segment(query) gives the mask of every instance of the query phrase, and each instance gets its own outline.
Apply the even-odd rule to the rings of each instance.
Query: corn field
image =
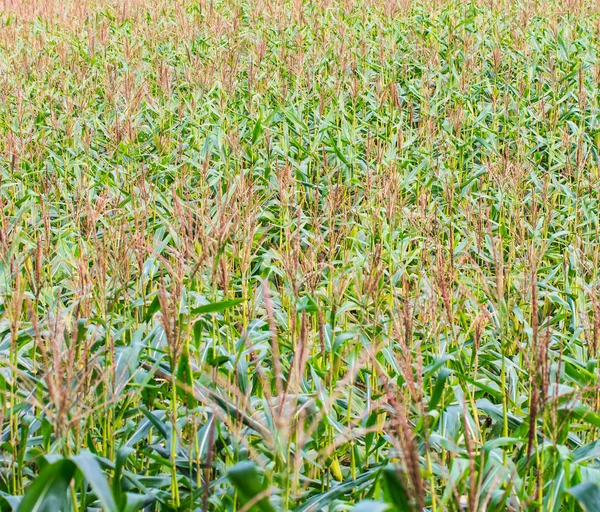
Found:
[[[0,511],[149,511],[284,512],[600,511],[600,152],[600,7],[593,0],[486,0],[2,0],[0,8]]]

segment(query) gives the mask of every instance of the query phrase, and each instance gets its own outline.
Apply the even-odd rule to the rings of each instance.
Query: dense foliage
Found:
[[[600,173],[600,15],[593,2],[501,2],[346,0],[196,0],[51,3],[27,0],[5,3],[0,36],[0,504],[2,510],[143,510],[284,511],[600,510],[600,405],[598,356],[600,333],[599,229]]]

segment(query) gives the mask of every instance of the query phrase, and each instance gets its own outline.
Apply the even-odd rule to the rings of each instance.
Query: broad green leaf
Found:
[[[191,310],[192,315],[200,315],[210,313],[214,313],[224,311],[244,302],[244,299],[232,299],[234,300],[229,300],[207,304],[193,309]]]
[[[152,498],[150,498],[146,495],[137,494],[128,492],[124,494],[125,498],[125,506],[121,510],[124,512],[137,512],[141,510],[146,506],[152,503]]]
[[[396,468],[392,465],[388,465],[383,470],[384,484],[386,499],[387,502],[394,506],[394,509],[400,512],[414,512],[405,486]]]
[[[228,477],[237,490],[242,504],[252,501],[259,495],[266,491],[268,487],[266,482],[257,465],[250,461],[245,461],[237,464],[230,469],[228,473]],[[257,500],[255,504],[250,509],[250,511],[275,512],[275,510],[269,501],[268,495]]]
[[[78,468],[82,473],[86,480],[91,486],[97,498],[104,510],[108,512],[117,511],[117,506],[112,493],[105,476],[95,456],[88,452],[82,452],[69,459],[76,464]]]
[[[564,491],[574,497],[586,512],[600,512],[600,486],[598,483],[586,482],[570,488]]]
[[[115,464],[112,482],[112,492],[119,510],[122,510],[125,506],[127,500],[123,491],[122,472],[124,465],[129,455],[130,455],[136,451],[132,448],[127,446],[123,446],[118,449]]]
[[[375,479],[375,475],[378,470],[370,470],[357,477],[355,480],[350,480],[333,486],[324,492],[315,495],[310,498],[303,504],[296,509],[295,512],[314,512],[322,510],[335,500],[347,494],[349,494],[372,484]]]
[[[594,459],[600,459],[600,440],[597,440],[584,446],[580,447],[576,449],[572,452],[574,462],[581,462]]]
[[[67,491],[72,480],[76,473],[77,467],[73,461],[66,459],[62,459],[50,464],[46,465],[26,491],[19,507],[19,512],[55,512],[66,509],[67,504]]]
[[[600,415],[588,406],[580,402],[578,402],[572,407],[568,405],[563,407],[559,408],[559,410],[571,411],[572,416],[577,419],[585,422],[600,428]]]
[[[18,511],[20,505],[22,500],[22,496],[18,496],[8,495],[0,492],[0,510],[3,512]]]

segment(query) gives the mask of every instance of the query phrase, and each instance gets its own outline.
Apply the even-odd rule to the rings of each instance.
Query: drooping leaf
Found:
[[[573,451],[572,454],[574,462],[581,462],[593,459],[600,459],[600,440],[596,440],[584,446],[578,448]]]
[[[583,483],[565,490],[565,492],[573,496],[586,512],[600,512],[600,484],[593,482],[585,482]]]
[[[72,480],[76,472],[77,467],[73,461],[66,459],[62,459],[50,464],[46,465],[26,491],[19,507],[19,512],[55,512],[66,509],[67,504],[67,491]]]
[[[76,465],[92,488],[95,495],[105,511],[110,512],[117,510],[117,506],[112,493],[105,476],[95,456],[88,452],[82,452],[69,459]]]
[[[123,467],[126,461],[128,456],[134,452],[133,448],[126,446],[122,446],[118,449],[115,464],[112,482],[112,493],[120,511],[124,508],[127,501],[125,494],[123,491],[123,483],[121,479]]]
[[[22,500],[22,496],[17,496],[9,495],[4,493],[0,493],[0,510],[3,512],[18,511],[20,505]]]

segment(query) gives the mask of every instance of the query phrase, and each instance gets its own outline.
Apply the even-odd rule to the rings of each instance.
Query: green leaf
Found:
[[[588,371],[583,364],[570,358],[565,357],[563,362],[564,366],[565,372],[570,378],[574,382],[582,386],[591,385],[594,381],[596,377],[593,373]]]
[[[148,307],[144,316],[144,321],[147,322],[151,319],[154,314],[154,313],[158,312],[160,308],[160,304],[159,300],[158,295],[155,295],[155,296]]]
[[[378,417],[378,411],[374,409],[370,414],[367,420],[366,426],[367,430],[369,430],[365,437],[365,452],[368,456],[370,453],[372,444],[375,437],[375,432],[370,429],[376,425]]]
[[[522,443],[526,442],[526,439],[515,437],[498,437],[485,442],[482,447],[483,450],[488,452],[494,449],[503,447],[514,446],[515,444]]]
[[[395,510],[400,511],[412,512],[412,507],[404,484],[396,468],[392,465],[388,465],[383,470],[385,489],[386,501],[392,505],[393,505]]]
[[[122,468],[121,471],[123,478],[127,480],[128,486],[132,485],[144,493],[148,504],[155,500],[165,507],[167,503],[161,493],[155,491],[155,489],[161,486],[161,480],[164,476],[141,476]],[[98,461],[102,467],[115,471],[116,471],[116,464],[109,460],[101,457],[97,457]],[[167,482],[170,481],[169,477],[166,477]],[[148,485],[153,488],[147,488]],[[127,510],[128,506],[124,509]]]
[[[586,512],[600,512],[600,485],[592,482],[586,482],[570,488],[564,491],[574,497]]]
[[[19,508],[19,512],[56,512],[64,509],[67,505],[67,491],[76,471],[77,467],[71,460],[66,459],[62,459],[54,463],[46,465],[26,491]]]
[[[571,413],[573,417],[580,421],[584,421],[596,427],[600,428],[600,415],[593,411],[593,409],[586,405],[582,403],[578,403],[571,409]],[[568,405],[559,408],[559,410],[568,410],[572,407]]]
[[[234,299],[225,301],[211,303],[192,309],[191,313],[194,315],[199,315],[203,314],[220,312],[231,308],[245,301],[245,299]]]
[[[298,301],[297,312],[301,312],[304,311],[310,313],[319,312],[319,307],[314,298],[307,294]]]
[[[127,446],[123,446],[118,449],[115,464],[112,483],[112,489],[113,495],[118,506],[119,510],[123,510],[127,502],[127,499],[123,490],[122,473],[123,467],[128,456],[134,452],[133,448]]]
[[[14,511],[18,511],[22,498],[21,496],[16,496],[5,494],[0,492],[0,510],[3,512]]]
[[[110,512],[118,510],[113,495],[102,470],[94,455],[88,452],[82,452],[70,458],[71,461],[75,463],[87,481],[91,486],[98,500],[102,505],[104,510]]]
[[[243,505],[254,499],[258,495],[262,493],[267,489],[267,485],[256,464],[250,461],[245,461],[237,464],[230,469],[227,476],[236,488],[238,492],[240,500]],[[251,511],[274,512],[275,510],[266,496],[256,502],[250,509]]]
[[[206,363],[211,366],[216,368],[224,364],[230,360],[230,357],[225,355],[216,355],[213,347],[209,347],[207,351],[206,358]]]
[[[587,460],[596,459],[600,458],[600,439],[586,445],[576,449],[572,453],[574,462],[582,462]]]
[[[126,502],[125,506],[122,508],[123,512],[136,512],[142,509],[153,500],[146,495],[142,495],[129,492],[125,494]]]
[[[381,512],[389,510],[389,506],[385,503],[371,500],[363,500],[357,504],[352,510],[355,512]]]
[[[189,350],[187,344],[186,344],[178,362],[177,373],[177,391],[178,395],[182,400],[186,400],[189,408],[195,407],[196,403],[193,393],[193,378],[189,358]]]
[[[253,129],[252,134],[251,144],[254,145],[257,141],[261,134],[263,130],[262,125],[262,119],[259,117],[256,121],[256,122]]]
[[[442,368],[437,378],[431,397],[428,407],[428,411],[434,410],[437,406],[442,396],[444,389],[445,384],[448,377],[451,373],[447,368]]]
[[[313,512],[322,509],[331,503],[337,498],[353,491],[355,492],[359,489],[372,484],[374,480],[377,469],[368,471],[358,477],[354,480],[350,480],[329,488],[329,489],[308,499],[304,504],[297,508],[295,512]]]
[[[493,404],[490,400],[486,398],[481,399],[477,400],[476,405],[478,409],[482,411],[493,419],[494,421],[501,422],[503,421],[503,406],[498,404]],[[523,419],[509,412],[507,415],[508,419],[509,426],[512,428],[516,428],[523,423]]]
[[[162,435],[166,440],[169,435],[167,426],[165,424],[162,420],[158,418],[155,414],[144,407],[140,407],[140,411],[145,415],[152,424]],[[160,414],[160,412],[157,413]]]

